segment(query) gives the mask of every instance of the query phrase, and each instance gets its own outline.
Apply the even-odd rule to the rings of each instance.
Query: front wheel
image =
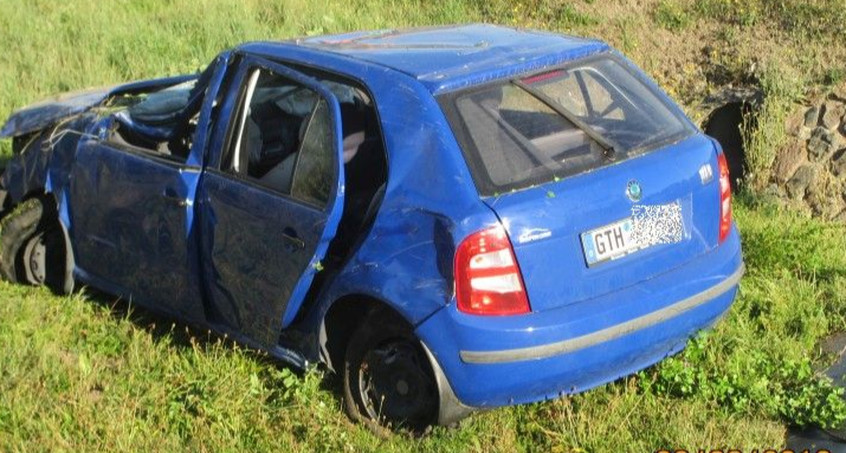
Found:
[[[394,315],[377,310],[367,317],[359,328],[354,332],[347,348],[344,366],[344,387],[345,405],[349,415],[375,429],[394,428],[404,428],[419,432],[436,422],[439,405],[437,386],[427,357],[421,345],[405,322]]]
[[[18,205],[8,215],[4,217],[0,226],[0,276],[7,281],[38,286],[46,285],[58,293],[68,292],[66,270],[67,272],[67,253],[63,234],[54,203],[48,199],[32,198]]]

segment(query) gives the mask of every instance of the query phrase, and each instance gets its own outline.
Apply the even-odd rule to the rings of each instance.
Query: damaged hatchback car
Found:
[[[537,401],[582,391],[644,368],[683,348],[688,338],[717,321],[731,305],[743,268],[739,236],[732,222],[728,170],[719,144],[703,134],[641,70],[601,41],[486,25],[364,32],[277,42],[248,43],[220,54],[202,74],[139,82],[60,97],[13,113],[1,133],[12,138],[14,154],[2,177],[2,230],[0,234],[0,271],[7,280],[70,291],[78,284],[89,285],[154,310],[227,335],[299,368],[318,362],[343,375],[344,404],[352,417],[367,423],[413,428],[455,422],[474,410]]]

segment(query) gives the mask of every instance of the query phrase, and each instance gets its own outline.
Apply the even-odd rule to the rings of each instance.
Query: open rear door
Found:
[[[220,120],[212,141],[213,157],[201,184],[201,236],[202,271],[205,276],[208,320],[266,346],[275,346],[281,330],[293,321],[302,303],[339,224],[343,209],[344,185],[340,107],[334,95],[314,79],[285,67],[259,58],[247,57],[241,62],[229,93],[220,106]]]

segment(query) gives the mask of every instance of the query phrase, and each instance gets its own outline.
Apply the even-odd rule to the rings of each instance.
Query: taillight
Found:
[[[732,219],[731,194],[730,176],[726,159],[724,154],[720,153],[718,156],[719,180],[720,202],[719,242],[722,243],[727,237],[730,231]]]
[[[530,309],[521,274],[510,242],[503,227],[497,226],[470,235],[460,244],[455,256],[455,279],[457,307],[462,312],[480,315],[510,315],[528,313]]]

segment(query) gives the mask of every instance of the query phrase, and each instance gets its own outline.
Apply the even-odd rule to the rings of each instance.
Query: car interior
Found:
[[[315,92],[283,77],[256,69],[249,78],[240,108],[234,112],[229,149],[222,158],[221,169],[251,183],[320,207],[328,199],[333,177],[328,171],[331,158],[319,158],[320,149],[329,150],[329,143],[319,143],[328,136],[327,105]],[[384,193],[387,171],[383,140],[372,98],[361,86],[333,75],[313,74],[339,101],[342,121],[345,186],[344,214],[328,253],[327,263],[343,261],[372,220]],[[187,158],[205,92],[212,70],[207,68],[197,79],[147,94],[124,110],[114,113],[109,141],[134,149],[139,149],[165,159],[183,161]],[[304,184],[296,184],[299,177]]]

